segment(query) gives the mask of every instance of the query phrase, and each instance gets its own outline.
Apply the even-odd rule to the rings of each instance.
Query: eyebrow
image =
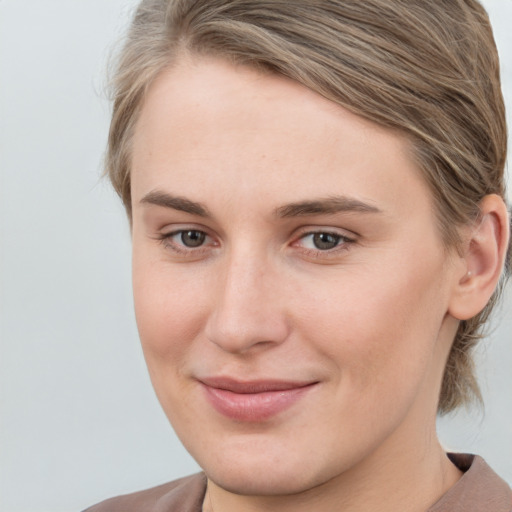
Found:
[[[323,199],[309,200],[287,204],[277,208],[274,211],[274,216],[281,218],[287,218],[347,212],[368,213],[383,213],[378,208],[374,206],[354,198],[343,196],[332,196]],[[159,206],[172,209],[205,218],[211,218],[212,216],[207,208],[202,203],[196,202],[179,196],[175,196],[159,190],[150,192],[141,199],[140,203]]]
[[[142,204],[155,205],[180,211],[201,217],[211,217],[211,215],[206,207],[199,202],[195,202],[185,198],[171,195],[161,191],[152,191],[145,195],[140,202]]]
[[[275,210],[275,215],[282,218],[286,218],[315,215],[330,214],[345,212],[370,213],[383,213],[378,208],[374,206],[354,198],[343,196],[333,196],[322,199],[293,203],[280,207]]]

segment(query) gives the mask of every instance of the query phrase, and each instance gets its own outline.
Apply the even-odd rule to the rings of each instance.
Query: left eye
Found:
[[[199,247],[204,244],[207,235],[203,232],[198,230],[185,230],[175,234],[175,237],[185,246],[190,248],[194,248]]]
[[[302,237],[301,241],[302,241],[301,245],[306,248],[316,250],[325,251],[333,249],[337,247],[342,243],[348,240],[341,235],[335,233],[323,232],[318,232],[316,233],[310,233]]]

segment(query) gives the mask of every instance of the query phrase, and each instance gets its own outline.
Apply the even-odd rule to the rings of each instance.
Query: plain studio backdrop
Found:
[[[110,111],[104,92],[105,60],[130,18],[135,0],[0,0],[0,331],[0,510],[4,512],[55,512],[79,510],[106,497],[155,485],[198,470],[197,466],[177,440],[153,394],[139,345],[132,307],[130,276],[130,243],[128,227],[120,202],[100,175]],[[509,285],[507,301],[495,320],[496,329],[479,351],[480,377],[486,408],[440,420],[440,435],[447,448],[482,454],[494,469],[512,484],[512,291]],[[502,60],[504,92],[512,113],[512,0],[487,0]]]

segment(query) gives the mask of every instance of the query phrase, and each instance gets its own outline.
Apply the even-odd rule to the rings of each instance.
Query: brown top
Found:
[[[436,503],[425,512],[512,512],[512,489],[478,456],[459,454],[449,454],[450,459],[465,473],[459,481]],[[202,504],[206,490],[206,476],[201,473],[187,477],[147,490],[110,499],[88,509],[83,512],[202,512]]]

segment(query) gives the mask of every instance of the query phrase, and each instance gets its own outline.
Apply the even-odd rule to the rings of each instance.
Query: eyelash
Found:
[[[291,245],[299,248],[302,253],[311,257],[324,258],[336,255],[340,252],[349,250],[350,246],[356,242],[356,239],[347,236],[335,231],[323,230],[316,230],[314,231],[305,231],[299,235]],[[197,233],[203,236],[205,241],[212,238],[204,231],[199,229],[180,229],[158,235],[157,240],[167,249],[169,249],[178,254],[186,256],[192,254],[199,256],[213,246],[217,246],[217,243],[211,244],[202,243],[196,247],[188,247],[182,243],[174,241],[174,237],[182,236],[187,233]],[[313,238],[318,235],[326,235],[330,237],[334,237],[336,245],[332,248],[326,249],[300,247],[299,242],[306,240],[309,237]]]
[[[349,250],[350,246],[356,242],[357,240],[335,231],[323,230],[316,230],[314,231],[306,231],[301,234],[292,245],[298,245],[300,241],[304,241],[310,236],[313,242],[314,236],[322,235],[326,235],[330,237],[334,237],[336,240],[336,245],[329,249],[310,248],[300,247],[301,251],[307,255],[322,258],[338,255],[340,252]]]
[[[199,255],[209,247],[202,244],[196,248],[188,247],[183,244],[177,243],[172,239],[180,234],[182,236],[186,233],[199,233],[203,235],[205,240],[211,238],[205,231],[198,229],[181,229],[158,235],[157,240],[167,249],[169,249],[181,255],[189,255],[193,253]]]

